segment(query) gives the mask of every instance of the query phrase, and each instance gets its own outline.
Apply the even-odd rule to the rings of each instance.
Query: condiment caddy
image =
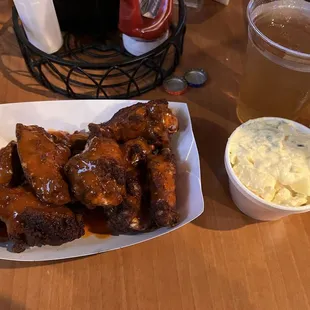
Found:
[[[24,18],[20,9],[21,17],[17,12],[17,8],[13,7],[12,17],[14,30],[25,61],[30,72],[38,82],[53,91],[69,97],[80,99],[86,99],[90,98],[99,99],[115,98],[124,99],[140,95],[162,84],[164,80],[172,74],[178,65],[183,52],[183,46],[185,31],[186,10],[184,0],[179,1],[178,15],[172,20],[172,0],[162,0],[158,2],[157,15],[158,19],[149,16],[152,12],[152,6],[138,19],[129,20],[125,13],[123,4],[138,4],[134,1],[121,1],[119,27],[123,34],[124,42],[119,34],[115,35],[115,31],[103,36],[81,36],[70,31],[62,33],[63,45],[58,44],[59,51],[53,54],[58,48],[44,49],[31,38],[31,32],[26,32],[31,28],[23,27],[18,19],[23,18],[24,27],[28,20]],[[131,41],[140,46],[137,54],[133,45],[127,44]],[[137,16],[142,13],[140,3],[135,12]],[[39,0],[47,3],[51,0]],[[59,34],[59,26],[55,25],[57,29]],[[151,5],[154,1],[148,1]]]

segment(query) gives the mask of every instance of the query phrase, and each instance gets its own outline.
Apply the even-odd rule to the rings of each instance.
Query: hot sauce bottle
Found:
[[[173,0],[120,0],[119,30],[123,33],[123,43],[127,51],[136,56],[144,54],[157,47],[167,39],[169,35],[169,28],[172,21],[172,16]]]

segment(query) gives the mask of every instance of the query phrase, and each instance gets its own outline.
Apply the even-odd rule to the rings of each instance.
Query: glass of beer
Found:
[[[310,3],[303,0],[251,0],[248,5],[247,14],[249,23],[248,30],[248,37],[247,58],[243,80],[241,82],[237,108],[237,114],[240,121],[244,122],[250,119],[266,116],[275,116],[294,120],[301,114],[303,109],[310,101]]]

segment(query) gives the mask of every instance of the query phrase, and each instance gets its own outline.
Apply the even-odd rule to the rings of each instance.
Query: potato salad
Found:
[[[304,133],[297,129],[293,124],[286,121],[267,119],[262,118],[250,121],[239,127],[231,139],[230,146],[230,161],[234,171],[242,183],[250,190],[254,193],[267,201],[280,205],[287,206],[302,206],[310,203],[310,134]]]

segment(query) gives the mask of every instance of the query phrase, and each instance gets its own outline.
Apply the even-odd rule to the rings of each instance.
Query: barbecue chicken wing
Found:
[[[151,199],[151,215],[157,226],[161,227],[172,226],[176,225],[179,219],[179,215],[176,209],[176,165],[174,157],[170,150],[171,149],[163,149],[161,153],[157,155],[149,155],[147,164]]]
[[[123,203],[120,205],[107,211],[108,223],[114,232],[125,233],[132,231],[143,231],[150,227],[150,221],[148,220],[147,211],[143,207],[143,186],[144,186],[142,169],[141,165],[146,159],[148,154],[150,154],[155,147],[147,144],[146,140],[142,138],[131,140],[125,143],[122,147],[127,164],[126,177],[126,196]]]
[[[26,179],[33,189],[37,197],[43,202],[44,202],[56,205],[63,205],[71,201],[68,186],[63,176],[63,168],[65,164],[70,156],[70,150],[64,145],[54,143],[52,137],[42,128],[38,126],[27,126],[20,124],[16,124],[16,130],[17,144],[18,152]]]
[[[69,208],[62,206],[52,206],[41,202],[31,192],[26,189],[21,187],[15,188],[0,188],[0,218],[6,225],[9,240],[13,242],[12,252],[22,252],[29,246],[54,245],[60,245],[81,237],[84,233],[84,225],[81,216],[75,215]]]
[[[11,141],[8,145],[0,150],[0,186],[15,186],[19,185],[22,181],[23,173],[18,155],[16,142]]]
[[[93,137],[88,143],[84,151],[70,159],[65,168],[66,174],[70,182],[72,191],[76,199],[87,206],[90,210],[96,207],[112,207],[121,204],[125,195],[125,179],[126,167],[124,157],[119,145],[112,139]]]
[[[165,100],[156,100],[146,103],[138,103],[132,106],[120,110],[107,122],[99,125],[93,124],[89,124],[89,128],[92,135],[101,135],[105,137],[114,138],[119,142],[123,142],[140,137],[145,138],[149,143],[158,145],[156,146],[168,145],[169,141],[169,135],[175,133],[178,129],[178,121],[176,117],[168,107],[168,102]]]
[[[139,173],[137,169],[133,167],[131,170],[126,172],[126,196],[123,202],[119,205],[113,208],[109,208],[106,212],[107,218],[107,222],[112,231],[118,233],[125,233],[129,232],[133,230],[143,230],[143,225],[140,224],[139,215],[141,206],[142,196],[142,189],[139,176]]]

